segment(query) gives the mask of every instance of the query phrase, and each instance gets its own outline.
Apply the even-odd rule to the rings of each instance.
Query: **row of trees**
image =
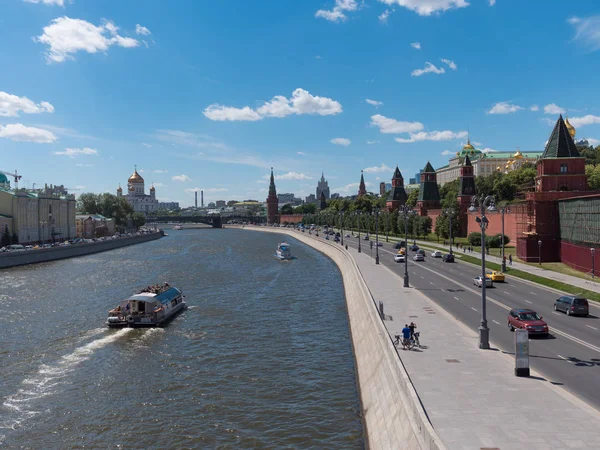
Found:
[[[8,225],[5,225],[5,227],[0,238],[0,247],[4,247],[13,244],[18,244],[18,238],[17,234],[13,232],[13,234],[11,235],[8,228]]]
[[[113,218],[117,227],[122,229],[128,227],[130,221],[133,226],[138,228],[144,225],[146,220],[144,214],[134,211],[133,206],[128,202],[126,198],[113,195],[109,193],[98,194],[90,193],[85,193],[79,196],[77,204],[77,209],[80,214],[99,214],[108,218]]]

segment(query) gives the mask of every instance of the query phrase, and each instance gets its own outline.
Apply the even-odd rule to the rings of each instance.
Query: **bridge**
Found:
[[[196,216],[147,216],[147,223],[166,223],[170,222],[181,223],[200,223],[209,225],[215,228],[222,228],[223,224],[231,222],[246,222],[261,223],[266,222],[266,217],[231,216],[211,215]]]

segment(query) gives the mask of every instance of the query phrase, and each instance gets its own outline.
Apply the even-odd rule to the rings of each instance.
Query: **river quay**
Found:
[[[365,425],[365,436],[371,449],[489,449],[514,450],[526,448],[544,450],[557,450],[577,448],[600,449],[600,412],[534,371],[529,378],[514,377],[514,357],[498,350],[492,341],[492,350],[484,351],[477,348],[477,331],[463,325],[439,305],[414,288],[404,288],[401,276],[383,265],[377,265],[369,253],[358,253],[355,248],[344,249],[341,245],[303,233],[283,228],[253,227],[258,230],[287,234],[321,251],[337,263],[343,276]],[[417,351],[396,350],[391,338],[412,320],[417,323],[423,347]],[[384,319],[378,312],[380,302],[384,307]]]
[[[0,269],[32,264],[88,255],[155,240],[164,236],[163,231],[152,233],[148,233],[134,236],[95,242],[64,246],[14,252],[8,252],[0,253]]]

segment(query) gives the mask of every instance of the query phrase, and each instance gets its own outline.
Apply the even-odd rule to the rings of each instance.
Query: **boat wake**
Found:
[[[2,407],[10,412],[10,418],[1,417],[5,415],[0,413],[0,432],[4,429],[14,430],[24,421],[42,413],[35,410],[34,405],[36,400],[58,393],[59,386],[66,383],[65,378],[82,362],[90,358],[95,351],[117,340],[134,330],[127,328],[113,332],[107,336],[96,339],[75,349],[72,353],[62,356],[58,362],[51,365],[41,364],[36,373],[22,381],[22,387],[15,393],[5,398]],[[1,444],[5,436],[0,433],[0,444]]]

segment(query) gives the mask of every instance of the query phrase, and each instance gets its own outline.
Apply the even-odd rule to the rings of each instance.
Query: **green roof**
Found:
[[[484,154],[483,158],[500,159],[514,159],[514,152],[489,152]],[[535,159],[542,155],[543,151],[531,151],[529,152],[521,152],[523,157],[529,159]]]
[[[424,173],[434,173],[435,171],[433,167],[430,163],[429,160],[423,170]]]
[[[581,156],[571,136],[561,115],[560,116],[556,123],[542,156],[543,159],[548,158],[557,158],[580,157]]]

